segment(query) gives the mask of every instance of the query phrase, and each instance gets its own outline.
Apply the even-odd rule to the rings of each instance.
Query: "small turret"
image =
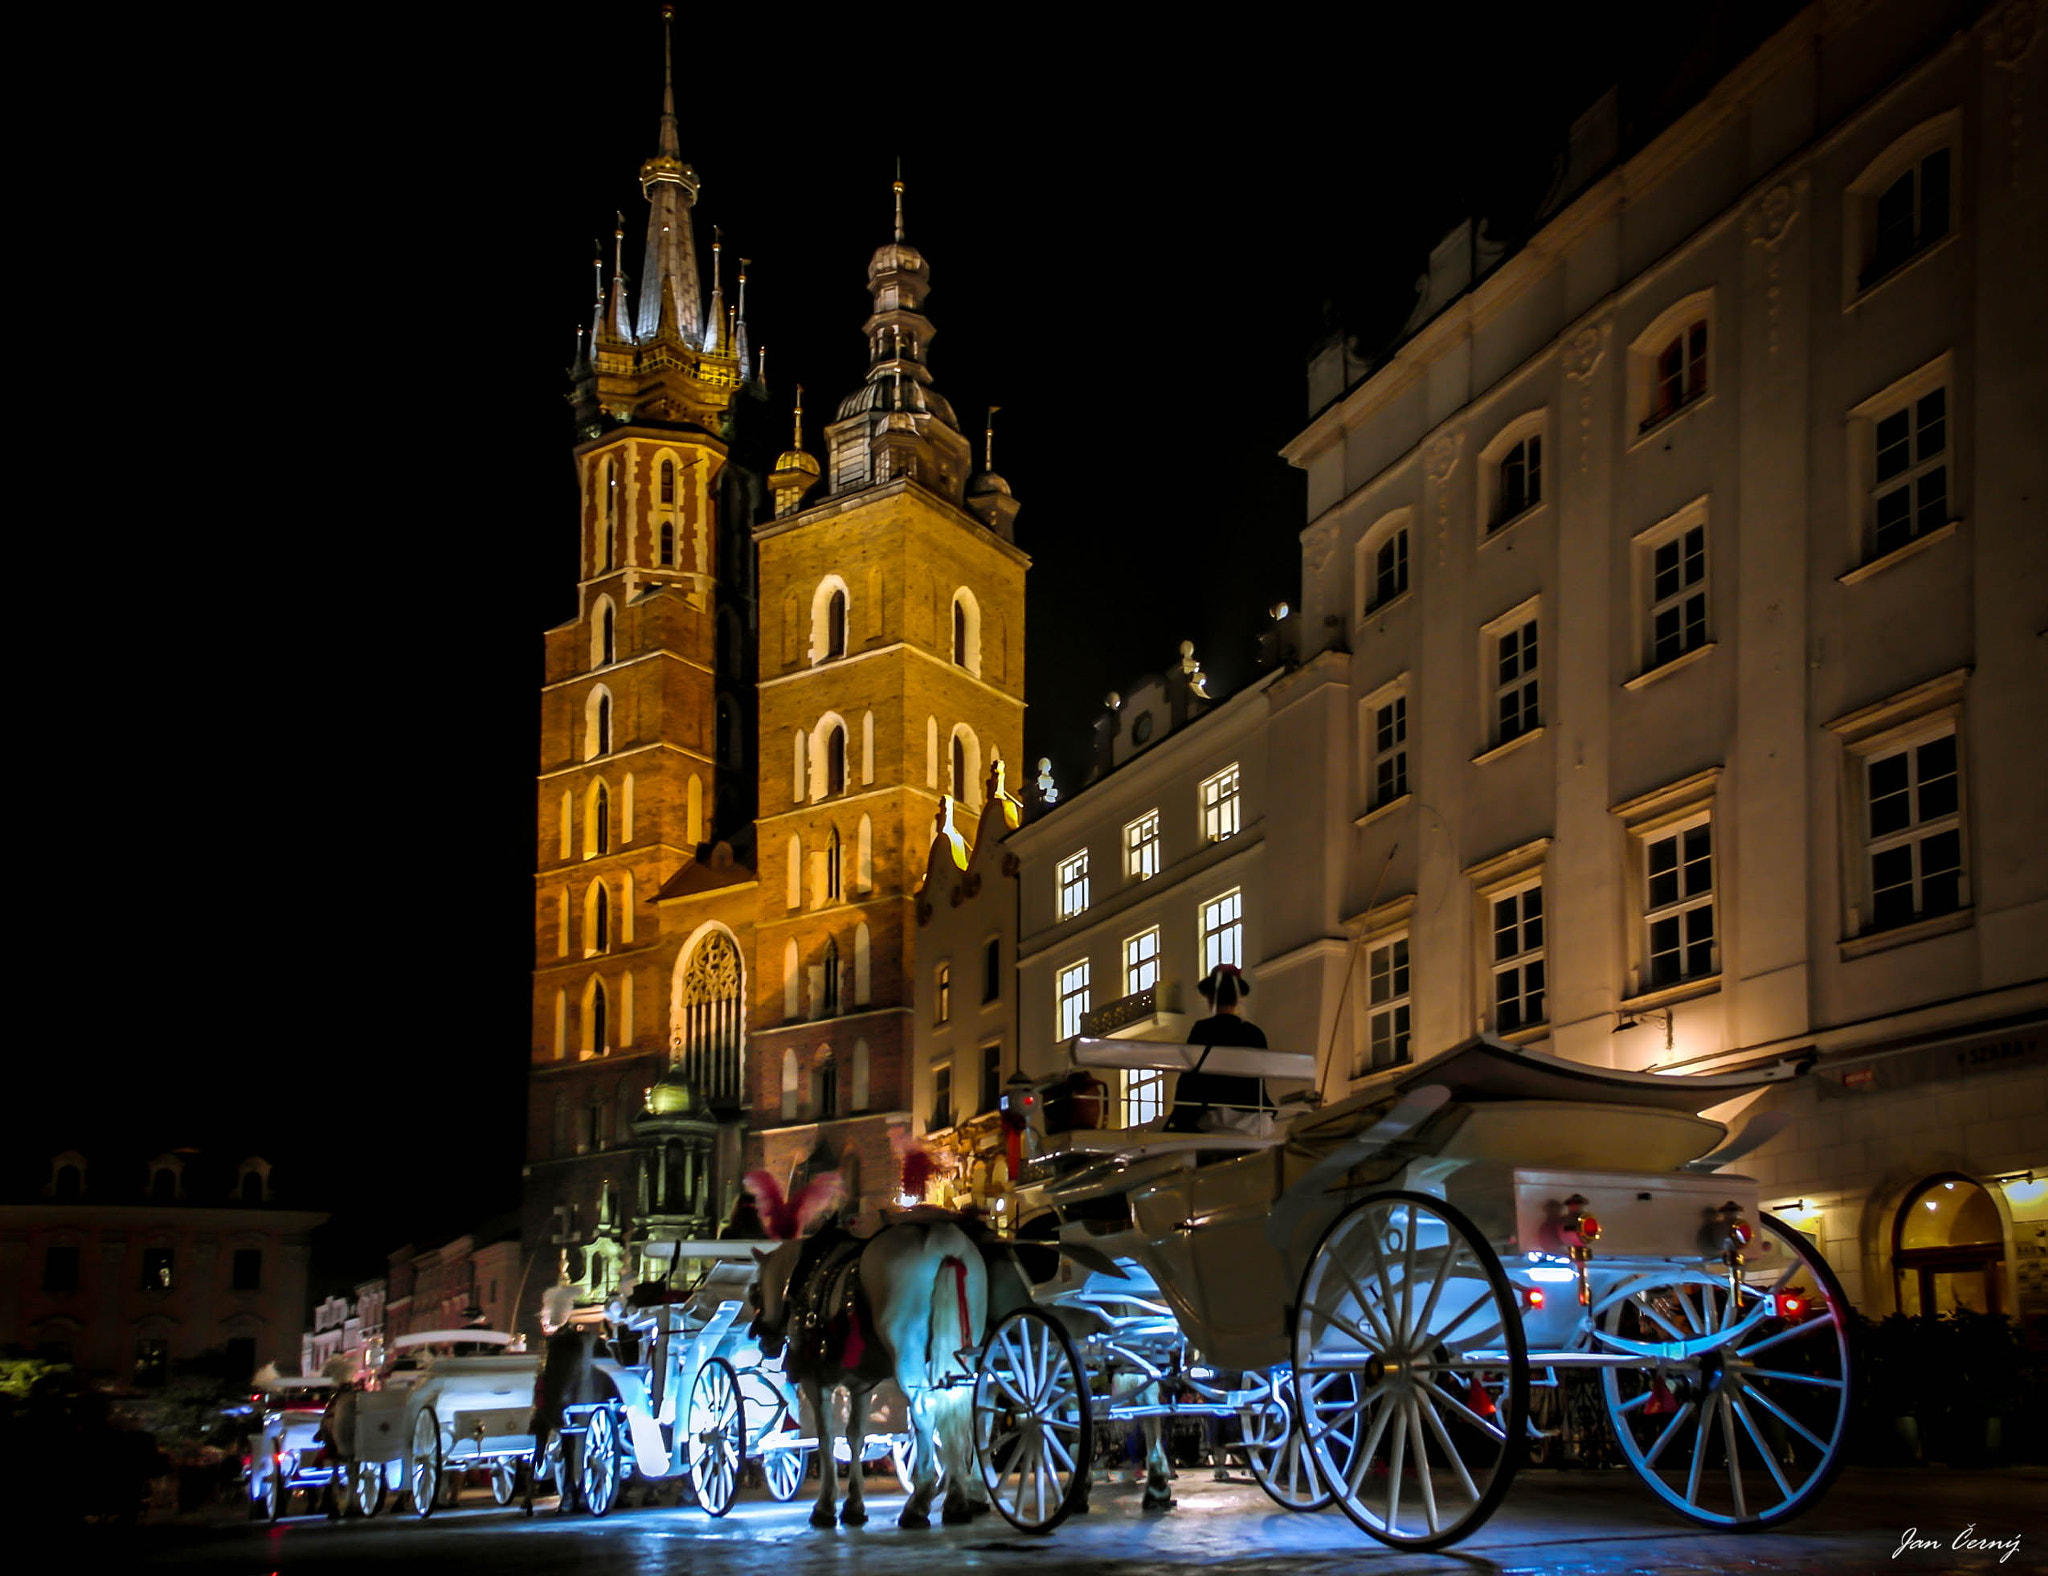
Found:
[[[775,516],[780,518],[801,509],[803,496],[818,483],[821,471],[819,462],[803,450],[802,418],[803,414],[802,386],[798,385],[794,417],[793,446],[780,455],[769,478],[769,486],[775,501]]]
[[[968,510],[992,531],[1005,540],[1014,540],[1014,520],[1020,507],[1005,479],[993,470],[992,457],[993,417],[1002,407],[989,406],[985,422],[983,467],[970,484],[965,502]]]

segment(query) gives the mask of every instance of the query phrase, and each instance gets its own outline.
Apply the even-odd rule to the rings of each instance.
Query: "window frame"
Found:
[[[1352,1072],[1354,1080],[1368,1077],[1412,1063],[1414,994],[1412,933],[1406,924],[1363,937],[1360,943],[1365,963],[1363,1018],[1364,1032],[1355,1045]],[[1388,995],[1376,997],[1375,960],[1380,953],[1388,954]],[[1383,1059],[1379,1049],[1379,1027],[1381,1018],[1387,1019],[1391,1053]]]
[[[1960,108],[1954,108],[1928,118],[1887,144],[1843,189],[1843,308],[1849,311],[1924,258],[1932,255],[1954,240],[1962,225],[1963,157]],[[1877,263],[1878,205],[1900,177],[1910,171],[1916,175],[1915,226],[1917,237],[1922,217],[1918,177],[1929,157],[1944,149],[1948,155],[1948,192],[1943,231],[1919,239],[1878,274],[1870,272]]]
[[[1412,591],[1416,566],[1413,536],[1413,509],[1405,506],[1381,515],[1360,537],[1355,556],[1356,603],[1361,624],[1389,610]],[[1380,553],[1391,546],[1393,550],[1389,577],[1392,584],[1383,587],[1379,570]]]
[[[1713,287],[1708,287],[1678,299],[1658,314],[1631,342],[1628,358],[1628,394],[1629,448],[1633,448],[1668,430],[1673,423],[1710,403],[1719,384],[1718,339]],[[1652,404],[1660,378],[1658,362],[1675,338],[1680,344],[1681,400],[1669,408]],[[1705,339],[1698,388],[1691,388],[1691,357],[1688,344],[1693,326],[1704,324]]]
[[[1484,746],[1478,760],[1484,760],[1511,747],[1541,736],[1544,730],[1543,709],[1544,690],[1543,660],[1550,638],[1543,628],[1541,596],[1530,598],[1485,624],[1481,629],[1480,670],[1484,686],[1482,704]],[[1537,656],[1533,673],[1535,694],[1534,721],[1519,723],[1516,732],[1504,734],[1501,729],[1500,702],[1512,689],[1526,695],[1533,679],[1524,656],[1528,645],[1527,631],[1534,627]],[[1517,641],[1517,670],[1513,679],[1503,684],[1500,679],[1500,648],[1505,636],[1512,631]],[[1526,703],[1517,710],[1527,712]]]
[[[1063,1042],[1080,1033],[1080,1024],[1091,1009],[1091,960],[1084,957],[1054,969],[1056,1025],[1060,1031],[1056,1038]]]
[[[1128,822],[1123,826],[1124,872],[1127,881],[1141,881],[1155,878],[1163,867],[1160,810],[1156,806]]]
[[[1974,924],[1973,855],[1967,690],[1971,669],[1963,666],[1825,724],[1841,743],[1840,826],[1842,901],[1840,951],[1845,960]],[[1916,909],[1913,919],[1880,927],[1875,924],[1872,864],[1874,844],[1896,845],[1901,833],[1870,834],[1867,770],[1873,761],[1948,734],[1955,739],[1955,810],[1947,817],[1957,835],[1957,900],[1955,908],[1930,915]],[[1929,826],[1916,817],[1908,831],[1918,830],[1915,844],[1950,828]],[[1921,880],[1915,859],[1915,886]]]
[[[1701,496],[1632,538],[1635,639],[1637,671],[1627,684],[1632,687],[1699,659],[1715,648],[1714,538],[1707,496]],[[1680,585],[1670,597],[1657,597],[1657,554],[1677,542]],[[1659,656],[1657,621],[1660,610],[1677,611],[1680,648],[1666,656]],[[1700,532],[1702,568],[1698,580],[1685,581],[1686,541],[1694,531]],[[1685,645],[1687,623],[1686,610],[1695,597],[1702,601],[1698,639]]]
[[[1412,795],[1412,736],[1409,713],[1412,696],[1411,675],[1405,672],[1365,697],[1360,703],[1361,782],[1366,816],[1372,816],[1401,804]],[[1397,711],[1400,736],[1383,749],[1381,745],[1381,712]],[[1394,791],[1381,792],[1381,764],[1399,759],[1399,769],[1393,780]]]
[[[934,971],[934,1026],[942,1026],[951,1022],[951,963],[949,959],[938,962]]]
[[[1124,996],[1130,996],[1158,985],[1161,979],[1163,948],[1161,928],[1156,924],[1125,938],[1122,945]],[[1148,972],[1150,977],[1142,980],[1137,977]],[[1149,940],[1149,951],[1142,946]]]
[[[1229,963],[1242,969],[1245,965],[1245,907],[1243,886],[1235,886],[1200,903],[1198,910],[1198,943],[1201,962],[1200,977],[1205,978],[1218,964]],[[1226,905],[1232,905],[1227,915],[1216,914]],[[1232,938],[1227,946],[1219,944],[1224,937]],[[1220,917],[1221,923],[1212,924],[1212,917]]]
[[[1958,448],[1962,425],[1957,405],[1958,388],[1953,353],[1946,351],[1857,404],[1848,413],[1847,479],[1852,538],[1849,545],[1852,568],[1841,580],[1853,585],[1871,573],[1912,556],[1955,532],[1965,516],[1960,493],[1968,473]],[[1877,476],[1879,427],[1887,417],[1905,413],[1914,456],[1903,473],[1880,480]],[[1903,488],[1912,489],[1908,512],[1915,529],[1895,546],[1879,547],[1879,501]],[[1918,458],[1920,432],[1917,418],[1921,402],[1937,390],[1944,395],[1944,444],[1933,459]],[[1945,470],[1943,520],[1922,526],[1917,484],[1936,468]]]
[[[1716,764],[1610,807],[1626,840],[1625,865],[1628,928],[1622,1009],[1653,1008],[1720,988],[1725,962],[1726,866],[1718,791],[1723,768]],[[1662,917],[1702,906],[1681,896],[1677,904],[1651,906],[1651,850],[1654,843],[1702,823],[1710,826],[1711,883],[1703,901],[1712,909],[1711,967],[1658,984],[1653,975],[1652,925]]]
[[[1223,842],[1243,830],[1243,780],[1241,762],[1233,761],[1198,784],[1198,797],[1205,843]]]
[[[1055,873],[1056,914],[1059,921],[1070,920],[1086,912],[1090,905],[1089,850],[1085,847],[1057,862]]]
[[[1467,868],[1464,875],[1472,882],[1477,940],[1475,967],[1480,993],[1479,1019],[1498,1037],[1517,1043],[1529,1043],[1549,1036],[1551,996],[1547,966],[1550,922],[1548,896],[1538,901],[1541,940],[1532,948],[1525,943],[1521,950],[1503,957],[1496,955],[1497,918],[1495,904],[1547,885],[1547,857],[1551,839],[1546,835]],[[1543,965],[1540,988],[1544,1017],[1520,1020],[1511,1028],[1500,1025],[1498,976],[1511,966],[1523,974],[1517,1000],[1528,1001],[1526,970],[1532,961]],[[1526,931],[1528,917],[1525,904],[1518,906],[1517,924]]]
[[[1544,486],[1545,472],[1552,469],[1556,451],[1549,440],[1549,408],[1541,406],[1504,424],[1478,456],[1477,519],[1478,538],[1482,543],[1497,540],[1510,528],[1539,513],[1549,501],[1549,493]],[[1511,454],[1533,440],[1537,445],[1537,493],[1512,512],[1507,511],[1503,469]]]

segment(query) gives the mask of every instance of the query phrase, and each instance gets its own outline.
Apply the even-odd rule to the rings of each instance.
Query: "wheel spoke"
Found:
[[[1793,1498],[1793,1490],[1785,1478],[1772,1450],[1762,1436],[1739,1396],[1730,1395],[1729,1404],[1751,1439],[1760,1457],[1776,1484],[1781,1495],[1780,1504]]]
[[[1384,1350],[1390,1343],[1384,1339],[1367,1334],[1364,1330],[1337,1311],[1317,1302],[1311,1301],[1307,1310],[1320,1316],[1357,1341],[1369,1352]]]
[[[1732,1396],[1724,1388],[1717,1395],[1724,1446],[1724,1454],[1736,1519],[1748,1520],[1745,1491],[1741,1476],[1739,1439],[1733,1425]]]
[[[1441,1522],[1433,1488],[1433,1480],[1427,1456],[1419,1399],[1411,1395],[1406,1400],[1409,1430],[1428,1529],[1432,1536],[1441,1531]]]
[[[1411,1204],[1405,1209],[1406,1225],[1403,1234],[1403,1247],[1401,1301],[1401,1328],[1404,1335],[1413,1335],[1418,1326],[1413,1322],[1414,1302],[1413,1292],[1415,1277],[1415,1254],[1418,1232],[1415,1206]]]
[[[1389,1345],[1392,1340],[1392,1331],[1375,1298],[1352,1272],[1349,1266],[1338,1254],[1329,1255],[1329,1262],[1349,1287],[1365,1317],[1376,1328],[1378,1342]]]
[[[1761,1378],[1842,1390],[1845,1382],[1840,1379],[1794,1372],[1753,1368],[1746,1371],[1745,1380],[1750,1383]]]
[[[1398,1420],[1392,1432],[1390,1469],[1388,1476],[1387,1512],[1385,1525],[1389,1531],[1397,1530],[1402,1477],[1405,1464],[1405,1452],[1407,1432],[1405,1410],[1398,1399],[1388,1410],[1396,1412]]]
[[[1699,1423],[1695,1431],[1695,1443],[1687,1481],[1686,1498],[1688,1503],[1697,1504],[1699,1500],[1699,1487],[1708,1439],[1711,1433],[1710,1420],[1717,1416],[1717,1409],[1711,1405],[1699,1408]]]
[[[1819,1438],[1780,1407],[1761,1390],[1753,1388],[1746,1393],[1788,1428],[1797,1433],[1811,1445],[1825,1455],[1827,1447]]]
[[[1647,1293],[1638,1293],[1633,1300],[1640,1311],[1661,1326],[1674,1341],[1682,1341],[1688,1338],[1686,1333],[1668,1319],[1649,1299]]]
[[[1736,1347],[1737,1354],[1747,1357],[1769,1350],[1783,1343],[1821,1330],[1835,1328],[1836,1317],[1832,1310],[1827,1313],[1808,1319],[1750,1345]]]
[[[1475,1411],[1459,1398],[1453,1396],[1432,1379],[1429,1388],[1442,1404],[1447,1405],[1459,1413],[1472,1424],[1496,1440],[1505,1441],[1506,1437],[1505,1431],[1496,1421],[1490,1420]]]
[[[1653,1445],[1644,1455],[1645,1466],[1653,1467],[1667,1445],[1674,1438],[1678,1431],[1695,1410],[1695,1403],[1688,1399],[1674,1413]]]
[[[1441,1327],[1436,1333],[1439,1340],[1447,1346],[1453,1341],[1453,1334],[1467,1318],[1493,1300],[1494,1295],[1492,1286],[1483,1284],[1480,1293],[1461,1310],[1459,1314]],[[1465,1344],[1469,1345],[1491,1331],[1500,1328],[1500,1320],[1496,1321],[1463,1338]]]
[[[1426,1418],[1448,1462],[1456,1473],[1462,1489],[1469,1499],[1475,1502],[1481,1497],[1462,1458],[1462,1453],[1457,1450],[1444,1423],[1433,1405],[1421,1405],[1420,1414]]]
[[[1362,1447],[1354,1453],[1347,1476],[1348,1492],[1354,1498],[1358,1495],[1366,1471],[1376,1452],[1390,1413],[1390,1405],[1384,1404],[1377,1408],[1372,1424]]]

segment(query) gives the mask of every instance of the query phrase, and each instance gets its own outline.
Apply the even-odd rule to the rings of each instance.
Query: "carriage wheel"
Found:
[[[501,1507],[509,1505],[516,1496],[519,1488],[518,1463],[515,1458],[501,1457],[494,1460],[490,1469],[490,1484],[494,1502]]]
[[[257,1501],[261,1518],[274,1522],[283,1516],[289,1497],[289,1490],[284,1487],[284,1475],[282,1461],[276,1456],[271,1456],[269,1468]]]
[[[769,1450],[763,1458],[762,1465],[766,1486],[771,1498],[778,1502],[787,1502],[798,1492],[808,1471],[810,1451],[792,1447]]]
[[[442,1488],[442,1445],[438,1420],[432,1408],[425,1408],[415,1419],[407,1482],[415,1514],[422,1518],[430,1516],[438,1504]]]
[[[1393,1546],[1418,1550],[1441,1548],[1477,1530],[1498,1507],[1519,1462],[1527,1413],[1528,1365],[1518,1300],[1494,1252],[1462,1213],[1424,1193],[1390,1192],[1368,1197],[1338,1218],[1320,1244],[1303,1280],[1294,1340],[1295,1397],[1314,1464],[1349,1517],[1370,1535]]]
[[[1010,1523],[1026,1533],[1051,1532],[1085,1497],[1094,1448],[1086,1371],[1066,1330],[1040,1308],[1024,1307],[1005,1315],[993,1328],[983,1349],[973,1391],[974,1444],[981,1475],[994,1503]]]
[[[1749,1256],[1756,1274],[1731,1291],[1726,1277],[1695,1269],[1659,1282],[1637,1277],[1613,1291],[1592,1311],[1603,1338],[1664,1347],[1670,1358],[1603,1372],[1604,1393],[1616,1436],[1632,1468],[1672,1509],[1703,1525],[1740,1529],[1766,1528],[1795,1516],[1823,1492],[1842,1463],[1851,1409],[1851,1366],[1843,1312],[1849,1305],[1837,1277],[1800,1236],[1767,1214],[1760,1217],[1764,1232]]]
[[[700,1504],[714,1517],[724,1517],[736,1500],[746,1441],[744,1406],[734,1369],[724,1358],[712,1357],[703,1362],[693,1383],[686,1414],[685,1463],[691,1486]]]
[[[615,1506],[627,1466],[618,1430],[618,1415],[609,1404],[601,1404],[591,1412],[584,1435],[580,1463],[580,1487],[585,1506],[594,1517],[603,1517]]]
[[[894,1436],[889,1449],[891,1466],[899,1485],[906,1494],[914,1493],[913,1466],[915,1451],[915,1436],[910,1434]],[[945,1464],[942,1458],[934,1462],[937,1473],[934,1487],[943,1486],[945,1478]]]
[[[343,1491],[345,1495],[345,1513],[373,1517],[383,1509],[388,1489],[383,1463],[362,1461],[347,1465],[342,1470]]]
[[[1265,1375],[1266,1395],[1238,1414],[1243,1444],[1253,1477],[1272,1500],[1287,1510],[1313,1512],[1326,1508],[1334,1497],[1315,1467],[1313,1455],[1305,1447],[1292,1394],[1291,1374],[1282,1366]]]

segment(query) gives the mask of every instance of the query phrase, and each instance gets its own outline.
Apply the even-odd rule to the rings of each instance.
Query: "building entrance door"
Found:
[[[1950,1174],[1928,1179],[1906,1201],[1896,1222],[1894,1258],[1899,1310],[1908,1314],[1946,1314],[1962,1309],[1985,1314],[2004,1311],[2004,1246],[2002,1218],[1987,1190],[1966,1175]]]

